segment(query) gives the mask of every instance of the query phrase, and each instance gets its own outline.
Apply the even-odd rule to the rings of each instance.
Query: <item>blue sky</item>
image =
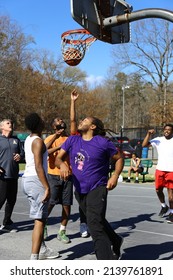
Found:
[[[70,0],[0,0],[0,15],[9,15],[13,19],[23,28],[23,32],[34,37],[36,44],[36,48],[46,49],[52,52],[56,58],[61,55],[61,34],[65,31],[73,29],[82,28],[79,24],[75,22],[71,16],[70,9]],[[81,70],[86,71],[88,77],[88,81],[93,82],[94,80],[96,85],[106,76],[109,68],[112,64],[111,53],[112,48],[118,48],[118,45],[114,45],[102,42],[97,40],[90,48],[82,61],[78,66]],[[128,0],[127,3],[133,5],[133,11],[149,8],[158,8],[167,9],[173,11],[173,0]]]

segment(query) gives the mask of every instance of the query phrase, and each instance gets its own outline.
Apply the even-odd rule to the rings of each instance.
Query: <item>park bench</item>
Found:
[[[153,165],[153,161],[150,159],[141,159],[141,164],[142,164],[144,168],[143,172],[139,173],[143,176],[143,181],[142,181],[143,183],[146,182],[145,177],[145,175],[149,174],[149,167],[150,169]],[[124,167],[130,167],[130,163],[131,159],[125,159],[124,162]],[[123,173],[128,173],[128,170],[124,170],[123,168]]]

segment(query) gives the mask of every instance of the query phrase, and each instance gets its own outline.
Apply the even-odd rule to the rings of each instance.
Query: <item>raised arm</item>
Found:
[[[150,129],[150,131],[149,129],[142,143],[142,147],[146,147],[150,145],[149,142],[149,141],[151,137],[151,134],[152,136],[155,132],[155,130],[154,129]]]
[[[51,137],[53,138],[49,139],[49,142],[47,138],[44,140],[44,142],[47,148],[48,154],[51,154],[55,152],[61,148],[61,145],[57,146],[52,148],[52,145],[55,140],[61,135],[62,131],[62,129],[58,131]]]
[[[70,133],[72,134],[76,134],[77,130],[76,114],[75,103],[79,96],[79,95],[75,89],[71,92],[71,97],[70,112]]]

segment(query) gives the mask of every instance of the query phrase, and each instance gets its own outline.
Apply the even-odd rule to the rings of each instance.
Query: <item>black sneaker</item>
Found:
[[[134,183],[139,183],[139,180],[135,180]]]
[[[126,182],[131,182],[131,180],[129,179],[127,179]]]
[[[121,252],[120,251],[122,244],[124,240],[124,238],[120,236],[119,235],[120,238],[118,246],[117,244],[112,246],[113,255],[113,259],[115,260],[119,260],[121,256]]]
[[[167,212],[168,212],[169,208],[166,204],[166,207],[162,207],[158,216],[163,217],[165,217]]]
[[[6,226],[2,225],[0,227],[0,231],[8,233],[13,233],[18,232],[18,228],[13,224],[9,225],[4,225]]]
[[[168,224],[169,222],[170,224],[173,223],[173,213],[170,213],[168,217],[166,219]]]

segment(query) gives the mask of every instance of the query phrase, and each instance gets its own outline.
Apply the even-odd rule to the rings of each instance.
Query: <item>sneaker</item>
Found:
[[[168,217],[166,219],[168,224],[169,222],[170,224],[173,223],[173,213],[170,213]]]
[[[139,180],[135,180],[134,183],[139,183]]]
[[[89,236],[87,224],[85,223],[81,223],[80,226],[80,234],[82,238],[85,238]]]
[[[114,260],[119,260],[121,256],[121,254],[120,250],[124,240],[124,238],[120,236],[119,235],[120,239],[118,247],[117,244],[112,246],[113,256]]]
[[[56,252],[54,251],[50,248],[46,246],[43,248],[41,248],[39,255],[39,260],[50,259],[54,259],[59,257],[59,255],[60,257],[59,252]]]
[[[48,234],[47,225],[45,225],[44,230],[44,239],[45,241],[48,237]]]
[[[61,241],[66,244],[70,242],[70,240],[66,235],[65,233],[67,232],[64,230],[62,230],[58,232],[57,237],[58,240]]]
[[[9,225],[4,225],[6,226],[2,225],[0,227],[0,231],[8,233],[14,233],[18,231],[17,227],[13,224]]]
[[[165,217],[169,209],[169,208],[166,204],[166,207],[161,207],[161,209],[159,215],[161,217]]]
[[[128,179],[125,181],[130,183],[131,181],[132,180]]]

